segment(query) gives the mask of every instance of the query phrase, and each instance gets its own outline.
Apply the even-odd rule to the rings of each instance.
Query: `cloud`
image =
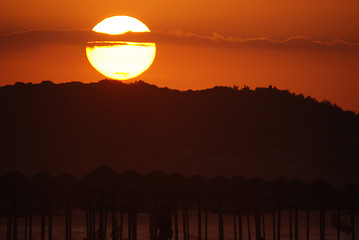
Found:
[[[69,31],[65,30],[61,31],[57,30],[30,30],[28,31],[11,33],[7,34],[0,34],[0,50],[3,51],[22,50],[41,46],[49,44],[66,44],[85,45],[87,41],[93,33],[87,30],[77,30]]]
[[[346,42],[342,40],[322,41],[315,40],[306,36],[295,36],[282,40],[274,40],[266,37],[250,38],[226,37],[214,32],[210,35],[201,35],[189,32],[185,32],[181,30],[169,31],[165,32],[161,31],[146,33],[128,33],[116,36],[93,32],[90,30],[30,30],[32,31],[19,32],[0,35],[0,51],[12,51],[19,50],[41,46],[48,44],[62,44],[81,45],[85,46],[90,41],[120,41],[143,42],[154,42],[157,44],[165,44],[182,45],[215,47],[245,49],[266,49],[289,50],[307,50],[330,51],[359,51],[359,43]]]
[[[261,49],[296,50],[336,50],[359,51],[359,43],[352,43],[343,41],[339,39],[326,42],[322,41],[314,40],[306,36],[295,36],[282,40],[275,40],[265,37],[249,38],[227,37],[221,35],[215,32],[211,35],[205,36],[179,30],[169,32],[151,32],[152,36],[149,38],[158,43],[165,43],[183,45],[191,45],[204,46],[219,47],[251,49]],[[136,36],[132,33],[128,39],[132,38],[133,39],[141,40],[141,35]]]

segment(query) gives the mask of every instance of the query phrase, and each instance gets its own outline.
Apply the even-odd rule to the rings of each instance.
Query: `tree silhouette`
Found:
[[[0,124],[2,136],[0,144],[1,161],[0,166],[3,173],[14,169],[25,170],[30,174],[37,172],[46,171],[57,174],[69,171],[79,176],[104,163],[118,170],[134,170],[144,173],[154,170],[175,171],[187,174],[204,174],[209,177],[220,174],[231,176],[240,175],[270,179],[281,176],[311,181],[317,178],[322,178],[338,184],[351,183],[358,183],[359,131],[359,116],[350,111],[345,111],[327,101],[319,102],[313,98],[272,87],[251,89],[247,86],[241,89],[237,87],[215,87],[210,89],[195,91],[181,91],[158,87],[141,81],[130,84],[114,81],[104,80],[97,83],[84,84],[77,82],[58,84],[47,81],[37,84],[28,84],[18,83],[0,88],[0,105],[1,113]]]

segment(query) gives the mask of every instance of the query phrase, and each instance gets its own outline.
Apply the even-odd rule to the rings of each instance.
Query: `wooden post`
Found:
[[[13,240],[17,240],[17,201],[15,196],[13,202],[14,203],[13,210]]]
[[[251,231],[250,224],[250,220],[249,209],[247,215],[247,220],[248,234],[248,240],[251,240]]]
[[[30,212],[29,219],[29,240],[32,240],[32,212]]]
[[[340,217],[340,213],[341,215],[340,210],[338,207],[337,212],[337,224],[338,222],[337,231],[337,240],[340,240],[340,226],[339,228],[340,225],[340,220],[341,222]]]
[[[350,215],[351,221],[352,235],[352,240],[355,240],[355,216],[353,210]]]
[[[290,207],[289,210],[289,238],[290,240],[294,239],[292,237],[292,207]]]
[[[261,232],[260,211],[260,204],[258,200],[257,205],[257,206],[255,210],[255,216],[254,214],[255,220],[255,226],[256,240],[260,240],[261,236]]]
[[[154,230],[153,217],[153,213],[152,209],[149,209],[148,215],[149,217],[149,230],[150,240],[154,240]]]
[[[278,205],[278,217],[277,232],[277,239],[280,240],[281,238],[281,204],[279,200]]]
[[[120,240],[123,240],[123,210],[121,210],[120,215],[120,227],[119,232],[120,230],[119,237],[120,235]]]
[[[86,212],[86,240],[90,240],[90,215],[89,211],[91,210],[87,209]]]
[[[12,238],[12,219],[11,210],[8,211],[7,222],[7,230],[6,235],[7,240],[11,240]]]
[[[136,200],[134,197],[133,201],[132,210],[132,216],[133,214],[132,219],[133,223],[132,224],[132,232],[133,230],[132,238],[133,236],[132,240],[137,240],[137,213],[136,204]]]
[[[68,196],[66,196],[65,203],[65,240],[69,240],[69,209]]]
[[[105,240],[104,237],[104,215],[103,211],[104,199],[104,194],[102,189],[99,193],[99,239],[101,240]]]
[[[322,212],[323,222],[323,240],[325,240],[326,228],[325,226],[326,222],[326,210],[327,209],[323,208],[323,214]]]
[[[186,219],[186,226],[187,230],[186,228],[187,236],[187,240],[190,240],[190,235],[189,220],[189,210],[190,209],[186,208],[186,215],[185,213]]]
[[[28,217],[26,214],[25,216],[24,231],[24,240],[27,240],[28,228]]]
[[[233,213],[233,227],[234,233],[233,231],[234,236],[234,240],[237,240],[237,226],[236,219],[236,215],[237,214]]]
[[[298,236],[299,238],[298,233],[298,203],[296,200],[295,207],[295,214],[294,218],[295,230],[295,240],[298,240]]]
[[[205,214],[205,240],[208,240],[208,212],[206,209]]]
[[[262,212],[262,226],[263,240],[267,239],[266,238],[265,222],[265,215],[263,210]]]
[[[86,211],[86,240],[89,240],[89,212],[87,208]]]
[[[175,240],[179,240],[178,224],[178,201],[176,197],[175,202],[174,216],[175,224]]]
[[[183,239],[186,240],[187,238],[187,233],[186,229],[187,231],[186,216],[186,208],[185,199],[183,199],[182,202],[182,206],[183,210],[182,214],[183,226]]]
[[[41,217],[41,240],[45,240],[45,226],[46,222],[45,215],[45,200],[43,196],[42,201]]]
[[[307,223],[306,221],[307,226],[305,227],[307,227],[306,232],[307,236],[307,240],[310,240],[310,211],[311,210],[307,209]]]
[[[118,240],[114,238],[116,237],[115,236],[119,234],[114,230],[117,228],[116,224],[116,220],[115,203],[115,196],[112,196],[111,203],[111,217],[112,229],[111,227],[112,233],[112,240]]]
[[[272,212],[272,228],[273,240],[276,240],[276,220],[275,209],[273,209]]]
[[[69,205],[69,197],[70,196],[66,195],[65,206],[65,212],[66,210],[65,217],[65,235],[66,235],[65,238],[67,240],[71,240],[72,236],[71,237],[72,227],[72,222],[71,209]]]
[[[198,219],[198,240],[201,240],[202,239],[201,232],[202,234],[201,223],[201,199],[199,199],[198,202],[198,217],[197,215]]]
[[[222,200],[220,200],[219,203],[219,207],[218,211],[219,211],[218,215],[219,219],[218,218],[219,226],[219,240],[224,240],[224,229],[223,220],[222,205]]]
[[[322,225],[321,223],[322,229],[322,240],[325,240],[325,208],[322,208],[322,214],[321,219]]]
[[[52,240],[52,233],[53,235],[52,231],[53,227],[52,216],[51,205],[49,202],[48,211],[48,240]]]
[[[158,204],[159,206],[158,200],[158,196],[156,193],[155,198],[155,207],[154,214],[155,226],[154,231],[155,229],[154,235],[154,239],[157,240],[158,233],[157,230],[158,226],[157,225],[159,210]]]
[[[96,209],[97,208],[93,207],[92,216],[92,237],[93,239],[91,240],[95,240],[96,238],[96,226],[97,228],[96,223],[97,225],[96,220]]]
[[[86,240],[92,240],[94,239],[93,234],[93,210],[92,201],[92,197],[89,197],[89,205],[87,213],[88,213],[88,234],[87,238],[89,238]]]
[[[69,202],[69,216],[68,214],[69,220],[68,220],[69,222],[69,240],[72,240],[72,210]]]
[[[239,240],[243,240],[243,234],[242,219],[242,207],[241,200],[238,200],[238,234]]]
[[[41,240],[45,240],[45,214],[42,209],[41,218]]]
[[[128,196],[128,217],[127,215],[128,219],[128,240],[132,240],[132,215],[131,210],[132,212],[131,201],[130,196]]]
[[[105,209],[104,216],[104,226],[103,239],[106,240],[107,234],[107,219],[108,215],[106,210]]]
[[[322,206],[319,211],[319,218],[320,234],[320,240],[324,240],[323,237],[323,218],[322,214],[323,216],[322,211],[323,211],[322,208]]]

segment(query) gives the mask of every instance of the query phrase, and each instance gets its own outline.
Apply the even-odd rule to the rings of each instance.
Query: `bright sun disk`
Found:
[[[94,41],[87,44],[86,51],[87,57],[91,65],[100,73],[107,77],[118,80],[126,80],[138,76],[148,69],[154,60],[156,52],[156,43],[136,42],[114,41]],[[92,30],[96,32],[114,35],[120,35],[129,32],[150,32],[147,26],[140,21],[132,17],[124,16],[113,16],[115,17],[106,18],[95,26]]]
[[[135,18],[127,16],[113,16],[115,17],[110,17],[103,20],[95,26],[92,30],[96,32],[109,34],[113,35],[122,34],[128,32],[150,32],[150,31],[147,26],[140,21]]]

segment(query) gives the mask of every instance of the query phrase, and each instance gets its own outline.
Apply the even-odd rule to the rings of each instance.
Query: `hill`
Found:
[[[187,175],[201,174],[210,177],[221,174],[227,176],[260,177],[269,180],[279,177],[294,178],[310,181],[320,178],[335,184],[359,183],[359,116],[351,112],[343,110],[327,101],[319,102],[312,98],[271,87],[252,90],[247,87],[242,88],[218,87],[197,91],[182,91],[160,88],[140,81],[132,84],[126,84],[115,81],[104,80],[97,83],[85,84],[77,82],[58,84],[47,81],[37,84],[18,83],[0,88],[1,134],[0,151],[1,157],[0,168],[2,174],[13,169],[29,174],[45,171],[55,174],[69,172],[78,176],[88,172],[98,166],[104,164],[110,166],[117,171],[135,170],[141,173],[146,173],[156,170],[171,172],[175,171]]]

